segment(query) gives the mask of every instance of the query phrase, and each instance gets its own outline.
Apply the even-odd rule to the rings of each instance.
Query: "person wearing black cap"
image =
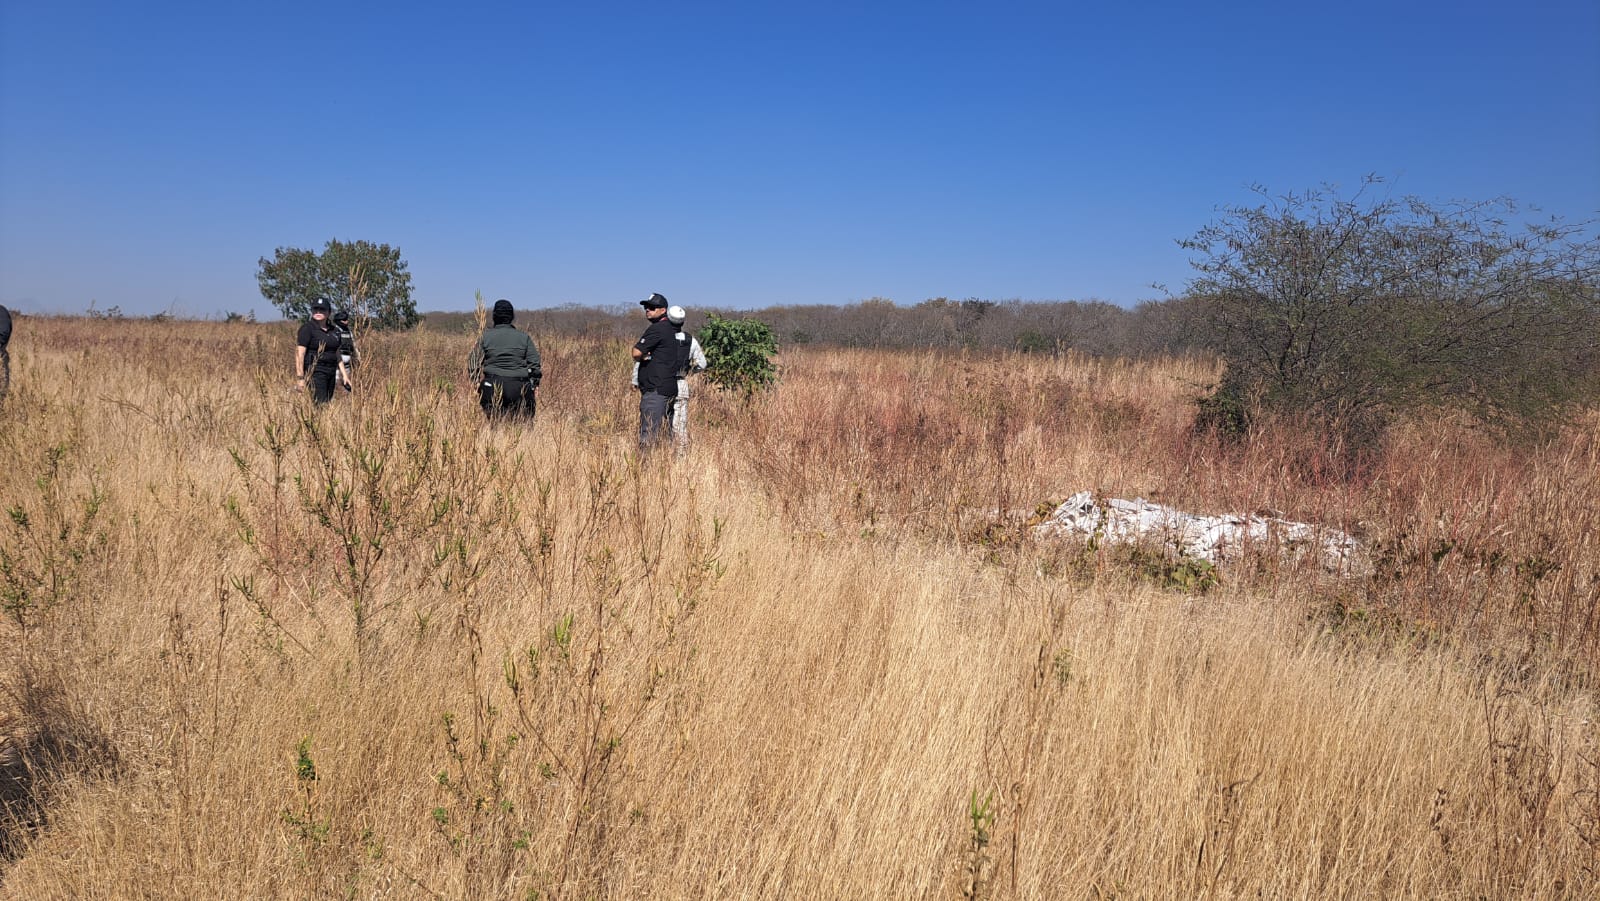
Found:
[[[305,388],[309,374],[314,404],[328,403],[333,397],[336,374],[339,367],[340,337],[329,319],[331,308],[327,301],[319,299],[311,303],[311,319],[301,325],[297,338],[295,368],[299,387]],[[311,371],[306,372],[309,364]]]
[[[469,358],[469,367],[479,385],[480,406],[489,419],[516,417],[532,420],[536,412],[537,389],[542,379],[542,368],[540,355],[531,337],[513,325],[515,310],[510,301],[503,299],[495,301],[492,311],[492,326],[483,331]]]
[[[340,337],[340,361],[338,371],[338,382],[348,391],[353,390],[351,379],[351,371],[355,363],[356,352],[350,313],[341,309],[332,316],[333,327]]]
[[[641,451],[648,451],[665,436],[663,427],[669,408],[677,394],[677,375],[687,351],[678,338],[678,332],[667,319],[669,302],[657,292],[640,302],[651,324],[631,350],[633,360],[640,362],[637,385],[641,395],[639,437]]]

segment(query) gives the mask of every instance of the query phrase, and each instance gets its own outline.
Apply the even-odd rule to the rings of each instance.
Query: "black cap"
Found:
[[[662,295],[658,293],[652,293],[648,298],[639,302],[641,306],[647,309],[654,309],[665,308],[669,306],[668,300]]]
[[[514,317],[514,308],[511,302],[505,299],[500,299],[494,303],[491,316],[493,324],[499,325],[512,323]]]
[[[326,300],[318,299],[312,302],[310,306],[311,313],[320,312],[327,313],[331,311],[331,306]]]

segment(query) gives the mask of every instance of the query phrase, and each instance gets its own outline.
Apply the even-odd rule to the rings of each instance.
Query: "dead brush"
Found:
[[[1369,590],[1370,603],[1497,647],[1496,656],[1514,655],[1542,666],[1558,666],[1575,678],[1593,667],[1600,649],[1600,548],[1594,536],[1600,527],[1594,504],[1600,503],[1600,466],[1591,437],[1575,429],[1563,441],[1543,448],[1533,460],[1514,458],[1511,450],[1475,443],[1458,451],[1437,448],[1427,455],[1396,450],[1381,480],[1388,487],[1369,515],[1385,525],[1371,533],[1377,569]]]
[[[1160,422],[1153,399],[1174,390],[1165,384],[1154,390],[1134,367],[1068,356],[1058,359],[1021,355],[962,357],[951,367],[932,367],[924,354],[806,349],[789,352],[784,363],[805,374],[800,383],[782,383],[765,405],[765,416],[743,431],[736,466],[748,466],[786,512],[814,526],[879,531],[881,522],[953,540],[980,533],[985,523],[1034,506],[1040,498],[1069,493],[1083,484],[1101,482],[1107,474],[1083,463],[1086,447],[1121,446],[1126,460],[1151,455],[1138,449],[1155,446],[1150,424]]]
[[[191,347],[213,396],[172,397],[184,380],[145,375],[182,323],[39,321],[0,426],[0,507],[20,507],[75,571],[49,615],[0,626],[0,680],[39,686],[31,700],[0,695],[0,714],[20,745],[47,721],[83,753],[55,755],[9,835],[4,890],[19,897],[1027,897],[1588,897],[1596,856],[1586,592],[1592,590],[1593,439],[1574,432],[1536,451],[1502,452],[1454,429],[1396,435],[1363,483],[1284,467],[1311,439],[1275,432],[1241,452],[1179,454],[1197,362],[965,355],[957,376],[925,375],[925,354],[818,348],[784,351],[794,377],[748,408],[705,395],[705,425],[687,459],[640,466],[634,453],[625,336],[540,336],[551,380],[531,428],[486,428],[463,374],[471,330],[370,334],[360,390],[315,413],[284,384],[290,337],[284,325],[235,323]],[[1319,580],[1290,566],[1250,568],[1199,596],[1167,589],[1103,546],[1055,547],[982,527],[1088,486],[1107,494],[1205,498],[1208,511],[1261,505],[1391,538],[1399,574],[1379,582]],[[36,574],[47,556],[10,530],[0,542]],[[46,479],[45,450],[71,437],[58,479]],[[96,485],[105,498],[86,533],[82,506]],[[103,388],[104,360],[123,361],[128,375]],[[1343,625],[1305,617],[1337,600]]]
[[[1503,893],[1510,895],[1527,890],[1530,881],[1545,869],[1550,829],[1560,821],[1566,774],[1568,727],[1547,696],[1526,694],[1503,684],[1485,683],[1482,699],[1488,757],[1486,776],[1489,786],[1492,876]]]

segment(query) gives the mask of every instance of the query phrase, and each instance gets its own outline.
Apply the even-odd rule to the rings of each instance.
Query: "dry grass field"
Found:
[[[783,352],[779,388],[749,405],[708,391],[694,401],[695,447],[685,459],[636,457],[636,404],[622,342],[541,337],[547,375],[533,427],[485,427],[460,372],[468,341],[429,332],[367,338],[357,391],[316,412],[291,387],[288,325],[20,320],[11,389],[0,413],[0,793],[0,896],[19,898],[1587,898],[1600,886],[1600,730],[1594,705],[1600,649],[1600,433],[1593,419],[1542,445],[1506,445],[1447,418],[1411,423],[1370,460],[1286,425],[1230,447],[1190,436],[1191,400],[1216,371],[1206,361],[928,355],[811,348]],[[1374,575],[1342,579],[1261,556],[1195,581],[1152,553],[1033,541],[1025,516],[1084,487],[1205,512],[1267,509],[1356,531],[1375,551]]]

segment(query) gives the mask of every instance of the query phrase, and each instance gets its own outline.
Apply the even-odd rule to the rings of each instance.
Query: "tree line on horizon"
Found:
[[[926,349],[961,349],[1048,354],[1077,353],[1094,356],[1144,356],[1202,351],[1205,345],[1194,329],[1195,304],[1187,297],[1143,302],[1131,308],[1100,301],[955,300],[939,297],[906,306],[881,297],[845,304],[778,305],[752,309],[698,308],[690,310],[690,330],[713,316],[725,319],[757,319],[770,327],[780,346],[810,345],[911,350]],[[631,338],[638,329],[636,310],[565,303],[556,307],[519,309],[519,322],[534,331],[566,335]],[[441,331],[467,331],[476,327],[470,312],[432,311],[421,314],[423,328]]]

